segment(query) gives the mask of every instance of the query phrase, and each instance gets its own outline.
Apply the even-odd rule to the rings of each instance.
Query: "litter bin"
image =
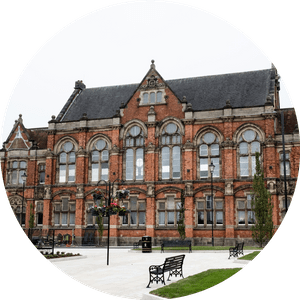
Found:
[[[142,239],[142,253],[151,253],[152,251],[152,238],[149,236],[143,236]]]

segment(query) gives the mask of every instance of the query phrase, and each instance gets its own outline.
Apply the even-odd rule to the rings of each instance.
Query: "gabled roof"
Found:
[[[269,94],[274,94],[276,70],[274,67],[270,69],[239,73],[235,73],[219,75],[177,79],[165,81],[166,85],[170,88],[181,102],[185,95],[187,102],[192,104],[192,110],[197,111],[223,109],[229,99],[232,107],[237,108],[259,106],[265,105],[266,100]],[[76,82],[75,90],[58,116],[56,121],[73,121],[81,119],[84,112],[88,119],[95,119],[110,118],[114,116],[119,109],[122,103],[126,104],[130,99],[141,84],[132,84],[113,86],[94,88],[87,88],[81,83],[81,88],[78,88],[78,82]],[[155,67],[153,63],[150,65]]]

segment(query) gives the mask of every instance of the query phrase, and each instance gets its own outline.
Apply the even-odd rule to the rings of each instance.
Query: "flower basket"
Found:
[[[119,216],[123,216],[127,215],[130,211],[131,210],[122,210],[120,211],[119,212]]]
[[[116,193],[116,197],[120,199],[125,199],[128,195],[129,197],[130,191],[128,190],[123,189],[124,190],[118,190]]]
[[[92,209],[91,212],[92,212],[92,216],[99,216],[99,214],[98,210],[94,209]]]

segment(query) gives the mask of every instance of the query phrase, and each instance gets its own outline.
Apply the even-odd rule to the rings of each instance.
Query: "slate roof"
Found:
[[[222,109],[226,105],[226,101],[230,99],[230,103],[233,108],[260,106],[265,104],[267,96],[271,93],[274,93],[276,69],[270,69],[238,73],[178,79],[164,81],[181,101],[185,95],[188,103],[191,103],[193,111],[198,111]],[[82,118],[83,113],[87,113],[87,119],[111,118],[120,107],[122,102],[126,104],[136,91],[140,84],[130,84],[95,88],[86,88],[80,89],[79,93],[73,93],[74,97],[71,96],[58,116],[57,121],[74,121]]]

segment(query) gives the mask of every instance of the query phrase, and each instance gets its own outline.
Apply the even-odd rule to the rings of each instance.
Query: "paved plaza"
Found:
[[[68,248],[64,249],[60,248],[55,249],[55,251],[63,251],[75,253],[80,253],[82,257],[51,260],[51,262],[61,270],[70,276],[86,285],[101,291],[112,295],[134,299],[150,300],[156,298],[149,294],[150,291],[163,286],[161,283],[154,283],[150,285],[150,288],[146,288],[149,281],[149,266],[162,264],[165,258],[181,254],[186,254],[183,266],[183,273],[184,277],[196,274],[209,269],[245,267],[245,263],[239,262],[235,259],[228,259],[228,251],[193,251],[191,254],[186,251],[165,251],[165,253],[160,253],[160,251],[154,251],[151,253],[142,253],[142,251],[134,251],[127,248],[118,247],[118,249],[114,248],[110,249],[109,262],[109,266],[107,266],[107,253],[106,248],[91,248],[87,249],[81,248]],[[171,277],[171,281],[166,281],[167,285],[180,279],[179,277]],[[122,283],[122,289],[115,289],[116,282]],[[253,251],[244,251],[245,255]]]

